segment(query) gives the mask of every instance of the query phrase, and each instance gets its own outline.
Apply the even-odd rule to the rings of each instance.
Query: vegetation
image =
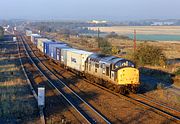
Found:
[[[119,51],[118,47],[110,45],[112,44],[110,43],[109,43],[107,38],[98,38],[97,37],[96,42],[98,42],[98,48],[100,48],[103,54],[118,54],[119,52]]]
[[[9,42],[3,41],[2,42],[0,46],[0,55],[5,55],[4,57],[0,57],[0,123],[26,123],[30,121],[36,124],[36,120],[38,116],[38,107],[36,101],[31,94],[27,83],[21,70],[17,56],[16,51],[15,51],[17,46]]]
[[[120,39],[125,39],[129,40],[131,38],[127,37],[129,36],[121,35],[116,34],[118,33],[112,32],[110,34],[105,37],[109,38],[113,38]]]
[[[176,70],[175,75],[180,75],[180,67]]]
[[[0,39],[2,39],[4,35],[4,31],[2,27],[0,25]]]
[[[110,54],[111,50],[111,45],[106,38],[100,38],[102,37],[98,38],[97,37],[96,41],[98,44],[98,49],[99,47],[102,51],[102,53],[106,54]]]
[[[150,65],[157,66],[155,65],[165,66],[166,64],[166,58],[162,51],[159,47],[149,45],[145,43],[142,43],[134,54],[134,61],[139,65]]]
[[[52,33],[54,32],[62,34],[67,34],[72,35],[88,33],[97,33],[96,31],[90,30],[89,31],[88,27],[94,27],[109,26],[106,24],[93,24],[86,22],[79,22],[75,21],[74,23],[74,21],[70,22],[69,20],[69,22],[55,21],[49,21],[45,22],[32,22],[26,25],[26,28],[32,29],[37,30],[35,31],[41,30],[41,32],[47,32]]]
[[[18,85],[23,81],[18,79],[16,80],[10,81],[1,83],[0,88],[1,92],[0,96],[1,100],[0,99],[1,103],[0,116],[6,118],[8,118],[12,116],[12,114],[14,118],[23,118],[23,116],[29,116],[29,117],[34,114],[34,109],[32,105],[32,100],[30,103],[30,100],[26,98],[27,99],[22,99],[22,94],[26,94],[27,92],[27,87],[26,87],[22,85]]]

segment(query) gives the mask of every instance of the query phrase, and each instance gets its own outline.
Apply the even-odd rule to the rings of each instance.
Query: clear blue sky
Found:
[[[120,21],[123,20],[129,20],[152,19],[159,19],[180,18],[180,0],[0,0],[0,19],[30,19],[35,20],[40,19],[55,19],[62,20],[60,19],[73,20],[83,20],[100,19]]]

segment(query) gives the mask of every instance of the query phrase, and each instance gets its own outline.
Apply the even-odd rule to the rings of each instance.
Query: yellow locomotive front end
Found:
[[[135,68],[131,67],[126,67],[119,69],[117,72],[117,81],[118,85],[122,85],[126,86],[127,89],[131,92],[135,93],[137,92],[137,88],[138,88],[140,84],[139,79],[139,70]]]

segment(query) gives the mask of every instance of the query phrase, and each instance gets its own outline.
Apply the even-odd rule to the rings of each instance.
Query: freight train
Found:
[[[77,49],[72,48],[67,44],[63,42],[58,41],[54,41],[44,38],[40,37],[40,36],[35,34],[31,34],[30,38],[34,45],[45,55],[49,57],[60,64],[62,66],[67,69],[71,70],[80,75],[85,77],[89,80],[99,84],[117,92],[122,94],[126,94],[130,92],[136,93],[138,88],[140,84],[139,79],[139,70],[135,68],[135,64],[131,61],[123,58],[115,57],[117,56],[106,55],[95,53]]]

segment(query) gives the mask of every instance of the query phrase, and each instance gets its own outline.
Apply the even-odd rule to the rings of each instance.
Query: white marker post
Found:
[[[15,37],[13,37],[13,41],[16,42],[17,40],[17,38]]]
[[[45,104],[45,87],[39,87],[38,90],[38,105],[40,108],[44,108]]]
[[[42,124],[45,124],[45,121],[43,109],[45,106],[45,87],[38,87],[38,105],[39,109],[40,119]]]

